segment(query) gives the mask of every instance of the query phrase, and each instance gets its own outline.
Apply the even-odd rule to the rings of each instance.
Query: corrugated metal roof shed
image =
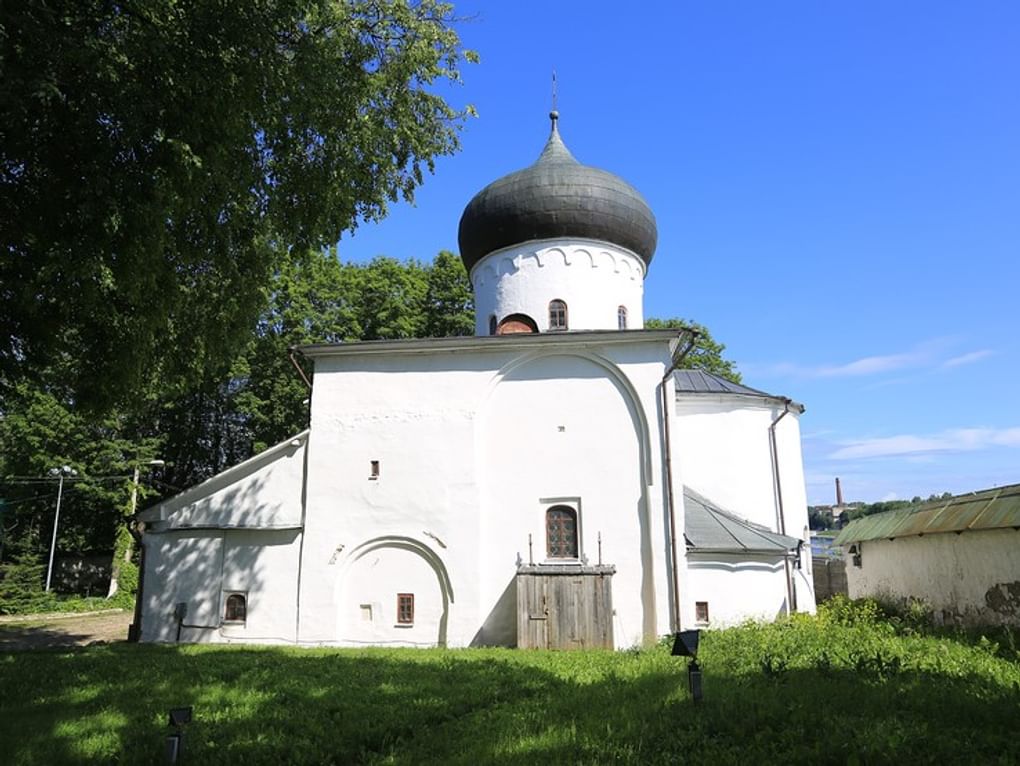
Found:
[[[835,544],[842,545],[869,540],[888,539],[918,535],[1006,528],[1020,528],[1020,484],[980,491],[923,504],[918,507],[882,513],[857,519],[842,530],[836,539]]]
[[[798,539],[773,532],[767,528],[750,522],[722,509],[714,503],[688,487],[684,487],[685,536],[689,550],[693,552],[728,552],[781,554],[794,549],[802,542]]]

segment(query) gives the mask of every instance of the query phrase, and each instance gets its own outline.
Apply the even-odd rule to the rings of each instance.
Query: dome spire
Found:
[[[552,69],[552,99],[551,110],[549,115],[552,122],[552,127],[554,131],[556,127],[556,122],[559,116],[557,109],[557,81],[555,68]]]

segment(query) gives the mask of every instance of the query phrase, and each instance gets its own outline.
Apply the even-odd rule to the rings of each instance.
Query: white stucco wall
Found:
[[[706,601],[709,608],[709,623],[703,624],[694,619],[694,627],[725,627],[749,619],[773,620],[785,614],[786,580],[781,559],[776,557],[754,557],[723,554],[688,554],[688,596],[692,604]]]
[[[187,491],[147,509],[139,516],[145,521],[162,529],[194,527],[287,528],[301,526],[302,498],[307,431],[271,448]]]
[[[146,552],[142,630],[142,640],[168,642],[177,641],[177,621],[173,618],[176,603],[187,603],[187,611],[180,637],[182,642],[220,642],[273,643],[292,642],[296,637],[297,584],[300,538],[300,530],[172,530],[145,535]],[[225,601],[227,593],[243,593],[247,600],[247,618],[244,624],[224,624]]]
[[[301,641],[328,643],[386,642],[461,645],[514,642],[516,619],[513,583],[518,555],[527,562],[530,532],[536,562],[545,559],[544,511],[556,501],[579,504],[582,551],[591,563],[598,561],[597,533],[602,532],[604,562],[618,566],[613,585],[617,646],[646,642],[669,630],[669,597],[666,582],[664,516],[656,394],[669,352],[667,340],[588,348],[582,339],[573,348],[504,351],[496,341],[491,352],[337,356],[318,359],[312,405],[301,623]],[[408,581],[420,583],[413,592],[427,606],[445,598],[444,614],[423,619],[414,628],[398,627],[391,620],[398,594]],[[369,477],[372,460],[379,460],[379,477]]]
[[[471,270],[476,306],[476,335],[488,335],[490,317],[495,315],[497,322],[511,314],[522,313],[532,318],[541,332],[548,331],[548,303],[555,299],[566,301],[568,308],[568,330],[618,329],[618,306],[626,307],[628,316],[627,329],[641,329],[643,325],[643,283],[646,265],[636,255],[603,242],[584,240],[542,240],[497,251],[480,260]]]
[[[846,556],[848,589],[850,598],[874,597],[896,601],[919,599],[934,609],[939,620],[967,625],[1020,625],[1020,532],[1012,529],[1000,529],[932,534],[892,539],[871,540],[858,543],[861,551],[861,567],[854,566],[852,557]]]
[[[734,514],[775,531],[780,531],[776,486],[768,428],[784,412],[784,406],[776,400],[738,395],[698,393],[680,395],[677,400],[675,425],[672,430],[674,457],[683,467],[683,481],[690,487]],[[816,607],[811,576],[810,541],[798,412],[793,409],[776,424],[777,451],[786,535],[804,540],[800,571],[791,566],[797,611],[814,612]],[[753,589],[734,588],[731,584],[748,578],[739,573],[735,578],[700,577],[704,587],[713,582],[720,586],[716,600],[726,602],[725,613],[770,616],[773,606],[759,604]],[[683,596],[686,615],[693,620],[693,603],[699,599]],[[786,603],[784,584],[780,603]]]
[[[189,604],[181,639],[343,645],[432,645],[513,644],[516,637],[516,563],[530,558],[546,562],[544,513],[554,503],[578,509],[580,553],[591,564],[601,561],[613,565],[614,639],[619,648],[650,642],[673,628],[660,380],[669,361],[671,334],[604,334],[603,339],[569,335],[468,339],[463,344],[366,344],[318,354],[309,431],[147,512],[143,640],[175,641],[174,604]],[[673,420],[673,479],[678,533],[684,531],[683,483],[737,512],[774,529],[775,518],[767,428],[778,411],[771,405],[706,400],[678,407]],[[713,624],[776,616],[786,595],[781,566],[702,557],[688,568],[682,539],[679,547],[681,626],[693,627],[695,601],[709,600]],[[790,414],[779,427],[788,534],[798,536],[807,525],[796,418]],[[246,593],[249,617],[243,625],[223,625],[225,595]],[[395,620],[398,593],[415,595],[415,620],[408,626]],[[809,575],[795,571],[800,609],[813,609]],[[665,401],[675,401],[670,377]]]
[[[147,641],[177,641],[176,603],[187,603],[186,626],[181,631],[181,641],[273,643],[295,641],[307,431],[275,446],[181,494],[143,511],[139,517],[148,525],[144,536],[145,562],[141,639]],[[244,624],[224,624],[225,593],[236,592],[246,595],[248,616]]]

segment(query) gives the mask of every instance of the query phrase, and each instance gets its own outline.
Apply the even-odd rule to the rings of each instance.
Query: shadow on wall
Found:
[[[470,642],[470,647],[492,646],[517,647],[517,586],[516,577],[512,577],[501,595],[478,631]]]
[[[247,480],[243,485],[219,494],[217,505],[230,511],[231,529],[188,528],[146,532],[146,571],[144,585],[143,641],[177,641],[180,623],[179,641],[184,642],[210,641],[216,632],[222,632],[226,596],[228,592],[243,592],[246,596],[246,632],[236,631],[235,640],[273,639],[287,642],[294,640],[294,628],[275,636],[257,634],[258,624],[268,622],[271,594],[267,593],[269,574],[263,553],[270,547],[294,545],[301,530],[262,530],[254,528],[270,510],[258,500],[265,480]],[[296,601],[296,581],[292,585],[283,577],[273,585],[277,590],[289,587],[292,604]],[[175,608],[182,603],[187,605],[183,620]],[[297,495],[294,502],[300,506],[301,498]]]

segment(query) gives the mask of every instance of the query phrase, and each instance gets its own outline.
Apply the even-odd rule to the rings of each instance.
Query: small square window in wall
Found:
[[[397,623],[401,625],[411,625],[414,621],[414,595],[410,593],[401,593],[397,595]]]
[[[700,623],[709,623],[709,607],[707,601],[699,601],[695,603],[696,621]]]
[[[246,595],[242,593],[229,593],[226,598],[223,623],[240,624],[244,624],[246,621],[247,608]]]

